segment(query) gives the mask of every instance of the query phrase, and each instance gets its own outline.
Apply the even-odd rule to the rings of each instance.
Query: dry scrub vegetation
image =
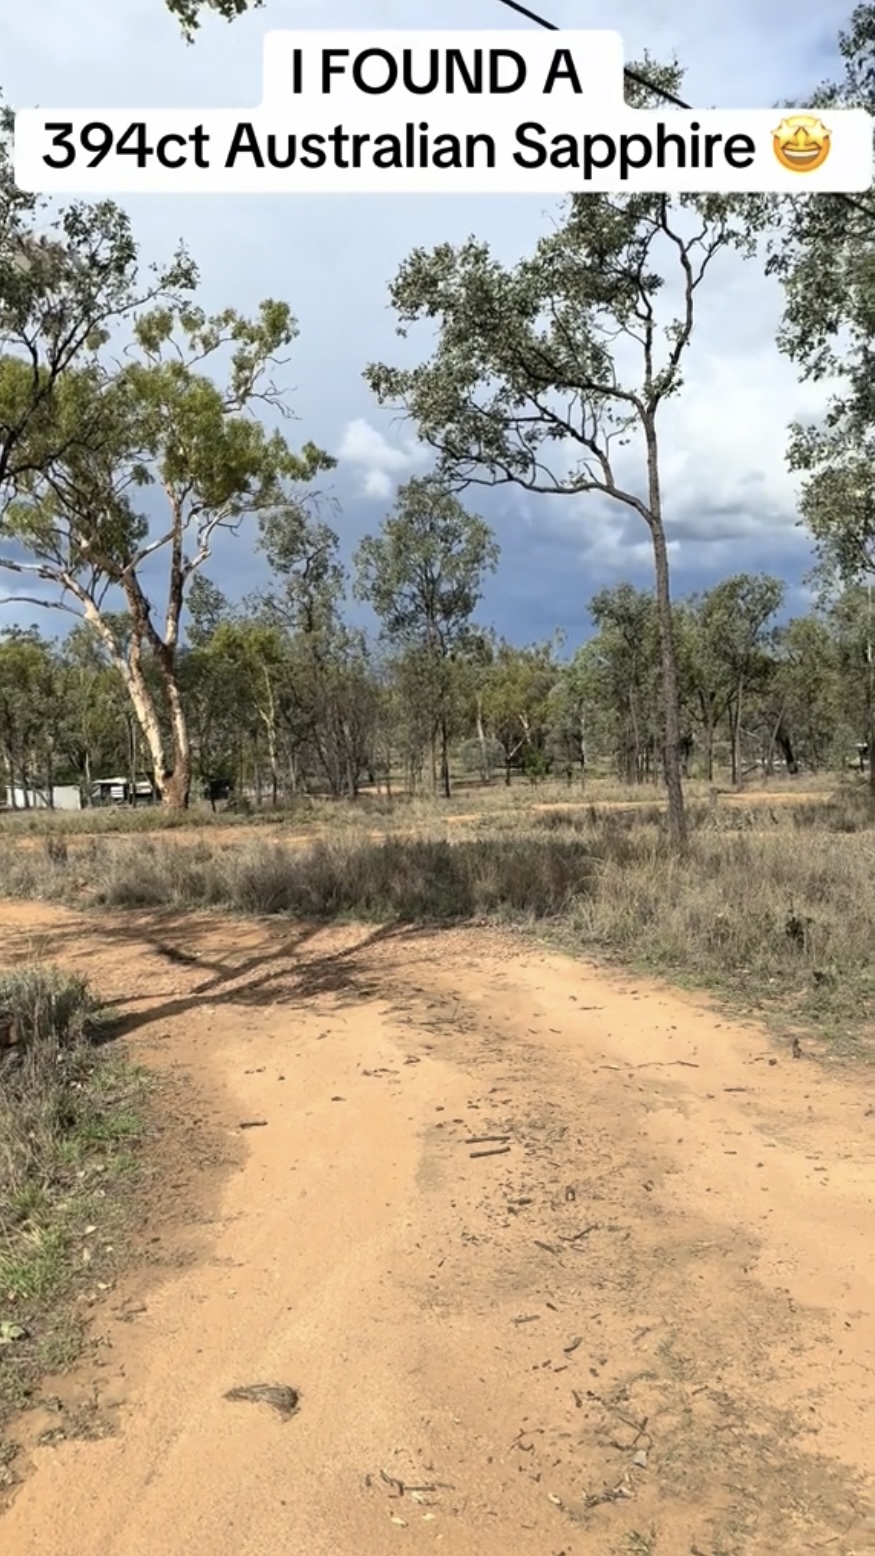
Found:
[[[73,1242],[103,1225],[113,1208],[108,1188],[133,1166],[130,1146],[140,1133],[144,1079],[99,1040],[103,1029],[98,1003],[85,982],[51,967],[31,966],[0,977],[0,1008],[14,1017],[19,1036],[17,1046],[0,1051],[0,1427],[6,1412],[22,1404],[35,1377],[72,1359],[79,1342],[78,1328],[69,1305],[56,1303],[78,1273],[70,1252]],[[4,1475],[4,1457],[0,1452],[0,1485]]]
[[[0,836],[0,881],[5,894],[114,909],[220,910],[251,915],[287,915],[299,920],[438,921],[497,918],[529,925],[559,938],[570,950],[607,955],[741,997],[749,1007],[818,1028],[819,1035],[840,1041],[865,1036],[875,1021],[875,875],[875,825],[865,789],[850,784],[805,804],[753,803],[690,806],[691,846],[684,857],[671,850],[662,807],[602,808],[595,804],[525,810],[510,804],[447,814],[434,806],[345,808],[314,810],[308,825],[301,810],[292,815],[296,835],[284,840],[283,830],[211,834],[206,826],[194,837],[150,835],[133,840],[96,833],[77,836],[51,825],[25,847]]]

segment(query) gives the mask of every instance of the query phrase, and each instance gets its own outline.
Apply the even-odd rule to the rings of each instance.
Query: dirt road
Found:
[[[192,1074],[192,1130],[221,1127],[236,1154],[211,1223],[174,1176],[181,1265],[160,1282],[110,1293],[94,1312],[99,1347],[83,1373],[46,1383],[47,1393],[91,1389],[114,1436],[30,1447],[33,1468],[0,1521],[0,1546],[21,1556],[275,1556],[362,1556],[439,1551],[449,1556],[623,1556],[783,1556],[820,1549],[837,1556],[875,1550],[875,1438],[875,1084],[772,1045],[753,1027],[735,1026],[688,997],[622,981],[493,931],[313,932],[216,920],[104,920],[87,941],[74,915],[30,905],[0,913],[5,944],[25,954],[41,932],[55,959],[85,968],[101,990],[126,1002],[130,1048],[152,1066],[182,1065]],[[267,1381],[300,1390],[299,1410],[287,1420],[266,1404],[224,1398],[227,1390]],[[58,1416],[36,1410],[22,1419],[29,1444]],[[175,944],[198,960],[183,966],[165,954]]]

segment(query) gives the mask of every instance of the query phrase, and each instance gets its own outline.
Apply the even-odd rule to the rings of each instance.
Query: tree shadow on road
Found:
[[[297,925],[291,930],[283,923],[198,917],[183,913],[156,913],[78,920],[52,928],[51,960],[76,962],[93,977],[100,993],[106,990],[106,1019],[100,1024],[103,1041],[124,1037],[146,1026],[214,1007],[304,1007],[315,998],[328,996],[348,1006],[379,994],[382,986],[373,966],[373,951],[384,944],[404,944],[450,927],[446,924],[386,925],[366,930],[348,926],[327,930],[325,925]],[[33,933],[6,936],[8,950],[27,954],[27,943],[33,941]],[[132,992],[111,992],[126,969],[134,986]],[[175,969],[174,988],[168,989],[157,969]]]

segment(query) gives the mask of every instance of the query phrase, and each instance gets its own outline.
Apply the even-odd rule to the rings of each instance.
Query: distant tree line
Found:
[[[869,586],[875,578],[875,202],[819,194],[784,197],[572,194],[524,258],[508,267],[477,237],[409,254],[389,289],[400,335],[428,325],[428,355],[414,367],[371,362],[363,373],[378,403],[404,413],[434,460],[428,475],[401,488],[394,511],[358,551],[352,584],[381,622],[375,642],[350,625],[336,534],[323,518],[331,454],[287,437],[293,415],[278,377],[299,329],[287,303],[266,298],[252,317],[200,307],[198,268],[182,246],[165,265],[143,268],[128,216],[109,200],[56,208],[14,186],[9,112],[0,119],[0,566],[14,599],[75,618],[69,639],[48,644],[34,631],[3,634],[2,758],[10,780],[147,768],[164,804],[179,809],[205,778],[274,795],[317,785],[353,796],[365,781],[449,791],[460,762],[477,775],[585,771],[586,759],[609,762],[628,781],[664,784],[672,843],[686,846],[684,772],[726,762],[735,782],[752,761],[791,770],[844,762],[847,748],[875,744]],[[780,277],[787,305],[778,344],[805,376],[837,385],[821,423],[790,428],[788,459],[801,476],[800,513],[814,543],[822,605],[779,629],[782,584],[766,577],[731,577],[697,600],[674,601],[663,478],[664,404],[682,392],[700,297],[727,251]],[[526,647],[499,641],[475,619],[483,580],[499,559],[494,535],[461,501],[479,485],[558,497],[583,524],[595,509],[633,517],[653,556],[653,591],[603,590],[590,604],[596,635],[567,663],[559,641]],[[860,5],[839,40],[843,77],[818,89],[816,104],[874,106],[875,4]],[[256,531],[272,580],[261,596],[232,607],[208,580],[216,538]],[[644,61],[629,99],[649,107],[681,88],[681,69]],[[168,0],[189,37],[205,9],[231,20],[250,8],[246,0]]]
[[[562,632],[546,642],[516,646],[475,621],[480,575],[495,553],[487,527],[458,508],[455,519],[456,548],[447,547],[447,511],[436,531],[426,525],[423,483],[408,484],[382,529],[359,548],[354,585],[373,599],[384,629],[374,641],[344,620],[345,579],[332,532],[320,525],[317,548],[311,527],[306,562],[280,572],[273,548],[274,586],[235,607],[203,576],[191,587],[189,632],[178,663],[181,709],[189,731],[191,793],[261,807],[309,793],[354,798],[363,790],[450,795],[456,783],[499,784],[552,777],[579,789],[593,772],[633,785],[663,783],[659,637],[653,593],[624,584],[598,592],[589,605],[595,632],[574,654],[564,654]],[[739,575],[675,605],[685,775],[739,784],[749,772],[790,774],[847,768],[859,758],[871,700],[869,598],[865,587],[849,587],[827,605],[778,625],[784,586],[774,577]],[[28,794],[71,783],[89,796],[99,779],[134,779],[149,768],[149,753],[120,673],[94,633],[81,624],[56,642],[17,627],[0,633],[0,768],[24,805]],[[162,667],[146,651],[141,672],[158,705]]]

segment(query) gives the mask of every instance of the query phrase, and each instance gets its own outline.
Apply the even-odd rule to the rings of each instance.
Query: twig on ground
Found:
[[[700,1068],[699,1064],[696,1062],[678,1059],[671,1061],[649,1061],[637,1064],[633,1068],[682,1066],[683,1067]]]
[[[599,1229],[600,1223],[593,1223],[574,1234],[568,1235],[560,1234],[563,1241],[573,1244],[588,1236],[593,1231]]]

